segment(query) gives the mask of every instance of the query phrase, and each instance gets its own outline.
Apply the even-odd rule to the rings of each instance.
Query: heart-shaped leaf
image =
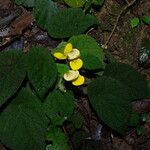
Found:
[[[35,6],[33,10],[33,13],[35,17],[35,19],[37,23],[41,28],[45,29],[49,28],[50,23],[53,16],[56,12],[58,12],[59,9],[58,9],[56,4],[53,1],[49,0],[36,0],[35,2]]]
[[[132,111],[131,106],[131,102],[136,99],[144,98],[148,98],[150,96],[149,94],[148,87],[146,82],[140,74],[134,69],[130,66],[125,64],[119,63],[117,63],[107,64],[104,72],[104,76],[92,81],[88,88],[88,93],[89,99],[93,107],[96,111],[99,117],[109,126],[115,130],[122,134],[124,133],[128,126],[133,126],[138,124],[139,123],[139,119],[138,114],[136,114]]]
[[[35,90],[39,95],[42,99],[48,91],[54,84],[57,78],[57,67],[50,52],[48,52],[48,50],[44,48],[36,47],[32,47],[34,48],[31,48],[29,53],[28,56],[27,63],[28,73],[28,77],[33,86]]]
[[[79,50],[81,54],[81,58],[83,59],[83,67],[86,69],[90,69],[88,70],[95,69],[100,69],[104,68],[104,64],[103,62],[104,58],[104,54],[102,49],[95,40],[91,37],[87,35],[81,35],[77,36],[74,36],[70,38],[68,42],[72,43],[73,47],[78,49]]]
[[[119,81],[110,77],[104,76],[102,77],[95,79],[97,80],[92,81],[88,88],[88,93],[89,99],[92,105],[99,117],[101,119],[109,126],[113,129],[117,131],[122,134],[125,132],[128,126],[128,123],[131,111],[131,106],[129,102],[130,100],[129,89]]]
[[[107,65],[106,64],[105,72],[104,70],[104,75],[111,77],[121,82],[130,89],[130,93],[131,99],[132,100],[143,98],[149,98],[150,95],[148,91],[148,87],[147,83],[144,79],[142,75],[139,73],[132,67],[126,64],[118,63],[112,63]]]
[[[5,52],[0,52],[0,106],[4,103],[5,103],[8,98],[9,98],[17,91],[25,77],[26,73],[24,62],[24,56],[22,52],[20,51],[9,51]]]
[[[49,26],[47,28],[49,35],[55,38],[64,38],[71,37],[71,36],[80,34],[84,32],[90,27],[94,25],[97,25],[98,23],[97,19],[93,16],[88,14],[86,16],[84,13],[82,10],[83,9],[75,8],[68,8],[70,9],[66,9],[59,11],[51,18]]]
[[[137,27],[140,23],[140,22],[139,18],[136,17],[132,19],[130,23],[132,28],[133,28]]]
[[[37,97],[30,91],[25,89],[23,89],[16,98],[13,99],[13,100],[0,115],[0,139],[3,144],[12,149],[17,150],[44,150],[46,145],[45,141],[46,139],[46,131],[48,123],[46,118],[43,112],[41,103]]]

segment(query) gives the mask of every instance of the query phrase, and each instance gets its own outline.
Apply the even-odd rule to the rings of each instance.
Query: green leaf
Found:
[[[96,56],[89,54],[86,55],[85,53],[82,58],[84,63],[84,65],[83,65],[85,69],[93,70],[96,69],[103,69],[104,67],[103,62]]]
[[[64,54],[64,50],[67,43],[68,42],[62,42],[60,43],[59,43],[57,47],[51,50],[51,53],[54,54],[55,52],[59,52],[63,54]]]
[[[45,141],[47,125],[47,118],[44,116],[41,103],[37,97],[30,91],[25,89],[23,89],[16,98],[13,99],[13,100],[0,115],[0,139],[3,144],[12,149],[17,150],[44,150],[45,148]]]
[[[66,64],[61,64],[57,63],[56,65],[57,65],[58,72],[62,78],[64,75],[64,74],[70,70],[68,65]]]
[[[71,7],[82,7],[86,1],[87,0],[64,0],[66,4],[70,6]]]
[[[95,40],[91,37],[87,35],[81,35],[77,36],[73,36],[72,38],[70,38],[68,42],[72,43],[73,47],[79,49],[80,53],[81,53],[81,57],[83,60],[83,68],[91,70],[92,69],[102,69],[104,64],[103,62],[104,58],[104,54],[102,49]]]
[[[22,52],[20,51],[16,51],[16,50],[14,51],[0,52],[0,107],[4,102],[5,104],[6,100],[10,98],[18,89],[21,85],[23,80],[24,80],[26,74],[24,62],[24,56]]]
[[[140,22],[139,19],[140,18],[136,18],[136,17],[130,20],[132,21],[130,23],[132,28],[134,28],[138,26]]]
[[[121,82],[130,89],[130,93],[131,99],[132,101],[136,99],[145,98],[149,98],[148,86],[146,81],[144,80],[143,76],[139,73],[133,68],[130,66],[126,64],[118,63],[113,63],[106,65],[106,67],[103,75],[111,77]]]
[[[94,0],[91,2],[95,5],[99,5],[102,6],[105,0]]]
[[[104,122],[105,123],[113,129],[117,131],[122,134],[125,132],[128,126],[128,123],[131,111],[130,99],[129,90],[126,86],[119,81],[110,77],[104,76],[102,77],[95,79],[97,80],[92,81],[88,87],[88,94],[90,102],[97,113],[100,119],[102,119]]]
[[[70,149],[68,143],[67,144],[67,139],[65,135],[60,129],[53,126],[51,126],[48,132],[47,139],[47,140],[52,142],[52,144],[49,144],[46,149],[47,150],[68,150]]]
[[[50,93],[46,99],[45,103],[44,101],[44,107],[43,105],[46,115],[53,120],[56,118],[54,117],[58,117],[58,113],[61,117],[60,120],[61,122],[61,118],[66,118],[66,119],[70,117],[72,115],[74,108],[74,101],[73,101],[74,99],[72,95],[70,93],[66,92],[62,92],[59,90],[54,90],[54,91]]]
[[[15,0],[15,3],[18,5],[22,5],[26,7],[33,7],[35,2],[35,0]]]
[[[89,99],[93,107],[96,111],[99,117],[109,126],[115,130],[122,134],[124,133],[128,126],[134,126],[138,124],[139,123],[139,119],[137,114],[133,113],[131,109],[131,101],[142,98],[148,98],[149,96],[148,87],[146,82],[140,74],[130,66],[125,64],[117,63],[107,64],[104,72],[103,77],[99,78],[94,81],[89,85],[88,90]]]
[[[57,78],[57,67],[50,52],[49,53],[47,49],[40,47],[32,47],[29,52],[27,61],[28,71],[28,77],[33,86],[35,90],[39,95],[42,99],[48,91],[54,84]]]
[[[145,24],[150,25],[150,15],[145,15],[144,16],[143,15],[141,19]]]
[[[59,10],[54,2],[50,0],[36,0],[35,6],[33,10],[33,14],[35,18],[36,22],[41,28],[46,29],[50,27],[48,26],[52,23],[50,23],[52,18],[55,13],[59,11]]]
[[[98,24],[96,17],[93,16],[88,14],[86,16],[83,12],[82,9],[76,8],[68,8],[70,9],[66,9],[59,11],[51,18],[49,26],[47,28],[49,35],[55,38],[64,38],[71,37],[71,36],[80,34],[84,32],[89,29],[89,27],[93,26]]]

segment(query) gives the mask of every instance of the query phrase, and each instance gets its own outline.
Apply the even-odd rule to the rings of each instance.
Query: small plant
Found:
[[[73,49],[72,45],[73,44],[69,43],[65,46],[64,53],[56,52],[53,54],[55,58],[56,57],[58,59],[62,60],[67,59],[69,65],[71,69],[72,70],[67,70],[69,71],[65,72],[63,76],[66,81],[71,81],[73,85],[78,86],[84,84],[85,80],[84,76],[80,75],[78,70],[81,69],[82,65],[83,67],[83,63],[82,59],[78,58],[80,57],[80,51],[77,49]]]
[[[139,24],[140,26],[140,22],[142,22],[147,25],[150,25],[150,16],[146,15],[143,15],[143,16],[139,18],[136,17],[130,20],[132,21],[130,23],[132,28],[134,28],[138,26]]]
[[[132,110],[132,102],[138,99],[148,99],[150,95],[148,84],[140,73],[130,66],[119,62],[105,63],[105,54],[99,43],[93,38],[85,33],[91,26],[97,26],[98,22],[96,18],[93,14],[89,14],[89,10],[93,5],[97,5],[101,6],[105,0],[60,0],[64,3],[73,8],[68,8],[61,10],[54,1],[48,0],[14,0],[17,4],[32,8],[34,17],[37,25],[42,29],[48,32],[49,36],[61,40],[60,44],[55,49],[48,49],[37,45],[30,48],[28,53],[24,53],[22,50],[0,51],[0,141],[7,147],[11,149],[18,150],[69,150],[70,146],[68,143],[68,136],[65,132],[64,127],[65,123],[71,122],[77,130],[83,125],[83,119],[79,114],[75,112],[75,98],[81,94],[88,100],[97,116],[101,120],[114,131],[122,135],[132,127],[141,127],[140,115]],[[144,16],[140,18],[134,18],[131,22],[132,28],[136,27],[142,19],[144,23],[149,24],[149,16]],[[85,135],[78,131],[77,140],[78,136],[85,137]],[[88,74],[90,71],[90,77]],[[78,90],[80,88],[80,94]]]

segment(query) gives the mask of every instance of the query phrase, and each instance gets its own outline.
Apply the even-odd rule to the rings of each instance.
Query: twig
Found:
[[[91,28],[90,30],[89,28],[89,32],[88,30],[86,34],[89,34],[93,29],[94,31],[94,28]]]
[[[104,45],[101,46],[105,49],[107,49],[107,46],[114,32],[115,31],[118,24],[119,20],[121,16],[124,12],[125,11],[134,4],[137,0],[135,0],[131,1],[128,5],[127,3],[127,6],[124,7],[121,11],[117,17],[116,22],[107,40]]]
[[[127,0],[124,1],[128,4],[126,5],[130,5],[129,1]]]
[[[68,136],[68,134],[65,127],[63,125],[62,128],[66,136]],[[74,150],[73,145],[72,147],[72,142],[69,140],[70,149],[73,150]]]

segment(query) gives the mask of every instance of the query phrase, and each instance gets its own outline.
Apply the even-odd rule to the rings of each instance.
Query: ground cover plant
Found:
[[[102,0],[18,0],[10,1],[0,2],[2,14],[0,18],[0,112],[0,142],[3,149],[22,150],[70,150],[123,149],[137,149],[138,146],[141,149],[148,149],[147,145],[141,145],[149,142],[150,124],[149,109],[150,111],[150,76],[149,72],[150,54],[150,46],[149,35],[147,35],[150,17],[144,5],[150,5],[148,2],[141,2],[134,0],[129,1],[119,0],[109,2]],[[143,13],[138,15],[133,13],[129,18],[125,16],[128,11],[137,6],[144,9]],[[129,28],[130,32],[126,31],[121,21],[124,16],[127,20],[123,20]],[[113,21],[111,15],[117,12],[117,16]],[[138,30],[143,31],[138,38]],[[121,25],[121,31],[116,29]],[[133,49],[138,51],[132,53]],[[116,146],[119,142],[121,143],[118,147]],[[116,41],[115,36],[117,37],[118,43]],[[104,40],[103,41],[103,37],[108,37]]]

